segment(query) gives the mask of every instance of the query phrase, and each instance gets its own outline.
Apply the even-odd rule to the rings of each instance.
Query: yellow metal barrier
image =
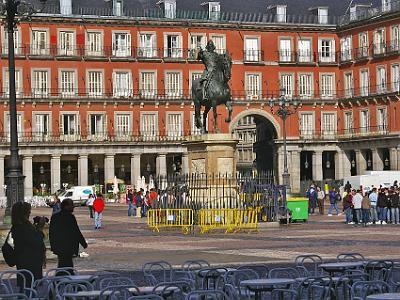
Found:
[[[194,211],[191,209],[150,209],[148,212],[147,221],[149,228],[155,231],[160,232],[160,228],[182,228],[185,234],[189,233],[194,223]]]
[[[254,208],[256,209],[251,208],[242,210],[239,210],[238,215],[238,216],[235,233],[236,232],[243,230],[257,231],[258,221],[258,215],[260,211],[260,207]]]
[[[208,232],[212,229],[225,229],[225,233],[234,232],[237,222],[238,209],[200,209],[198,212],[198,224],[200,228],[200,233],[204,233]]]

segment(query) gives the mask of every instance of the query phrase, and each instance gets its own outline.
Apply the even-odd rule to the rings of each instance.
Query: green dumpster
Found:
[[[295,221],[301,220],[302,221],[307,222],[309,216],[308,211],[308,199],[306,198],[288,198],[287,201],[287,208],[291,210],[292,214],[291,218],[292,222]]]

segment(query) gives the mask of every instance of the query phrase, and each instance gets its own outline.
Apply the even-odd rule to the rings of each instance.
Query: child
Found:
[[[105,205],[102,195],[98,195],[95,199],[93,203],[93,208],[95,212],[95,229],[100,229],[101,227],[102,212],[103,212]]]

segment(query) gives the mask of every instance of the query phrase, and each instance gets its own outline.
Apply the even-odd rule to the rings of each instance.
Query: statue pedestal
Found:
[[[189,174],[200,174],[229,175],[231,176],[236,174],[236,147],[238,143],[238,140],[234,139],[231,134],[206,134],[202,135],[192,136],[183,144],[187,147],[188,153]]]

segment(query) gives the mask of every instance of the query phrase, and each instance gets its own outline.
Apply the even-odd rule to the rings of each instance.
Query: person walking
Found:
[[[95,212],[95,229],[101,229],[102,225],[101,220],[102,222],[102,216],[105,205],[104,199],[103,199],[102,195],[97,195],[97,196],[93,203],[93,208]]]
[[[332,216],[332,210],[335,209],[337,215],[340,215],[339,210],[337,206],[337,203],[338,195],[340,196],[336,190],[335,188],[332,188],[331,192],[329,193],[330,207],[328,211],[328,216]]]
[[[381,224],[382,225],[388,224],[387,223],[387,200],[388,194],[387,189],[381,188],[379,193],[378,196],[377,205],[378,213],[378,217]]]
[[[353,205],[357,224],[363,223],[362,222],[362,217],[361,213],[362,203],[363,197],[361,193],[361,190],[357,190],[357,191],[358,192],[354,193],[352,201],[353,201]]]
[[[362,221],[365,227],[368,224],[370,224],[370,216],[371,202],[367,194],[366,193],[363,197],[361,205],[362,217]]]
[[[372,190],[372,191],[369,196],[371,206],[370,213],[370,221],[372,221],[374,225],[377,221],[378,222],[377,206],[378,196],[377,189],[374,187]]]
[[[343,198],[343,210],[345,214],[346,218],[346,224],[354,224],[353,219],[353,207],[352,194],[349,190]]]
[[[127,196],[126,196],[128,207],[128,217],[132,216],[132,213],[135,217],[136,213],[136,201],[134,204],[134,194],[133,194],[131,189],[128,189],[127,192]]]
[[[79,249],[79,243],[85,250],[88,246],[87,243],[80,230],[75,217],[73,214],[74,208],[73,201],[70,199],[64,199],[61,205],[61,211],[53,215],[50,222],[49,233],[49,237],[51,249],[58,258],[58,268],[73,268],[73,257],[78,255]]]
[[[29,287],[34,281],[42,278],[43,274],[43,267],[45,263],[46,254],[46,250],[44,242],[44,235],[42,231],[36,229],[29,219],[31,212],[31,205],[26,202],[17,202],[12,206],[11,219],[12,226],[10,231],[14,244],[14,251],[16,259],[16,266],[17,270],[25,269],[29,271],[33,274],[33,278],[27,273],[22,272],[26,279],[26,283],[22,276],[17,276],[17,286],[19,287],[21,294],[25,292],[24,288]]]
[[[54,202],[52,208],[52,214],[58,213],[61,209],[61,202],[57,195],[55,193],[54,198]]]
[[[324,214],[324,203],[325,195],[324,191],[322,191],[320,187],[317,187],[317,203],[319,210],[319,214],[322,215]]]
[[[93,212],[93,203],[95,199],[94,195],[92,194],[90,194],[86,203],[87,207],[88,205],[89,210],[90,218],[93,218],[94,217]]]
[[[391,196],[391,223],[394,224],[399,224],[399,201],[400,201],[399,197],[399,193],[398,188],[394,188],[394,190]]]
[[[314,186],[315,185],[311,185],[307,192],[307,195],[309,199],[309,210],[311,215],[313,215],[315,213],[315,209],[317,204],[317,192]]]

